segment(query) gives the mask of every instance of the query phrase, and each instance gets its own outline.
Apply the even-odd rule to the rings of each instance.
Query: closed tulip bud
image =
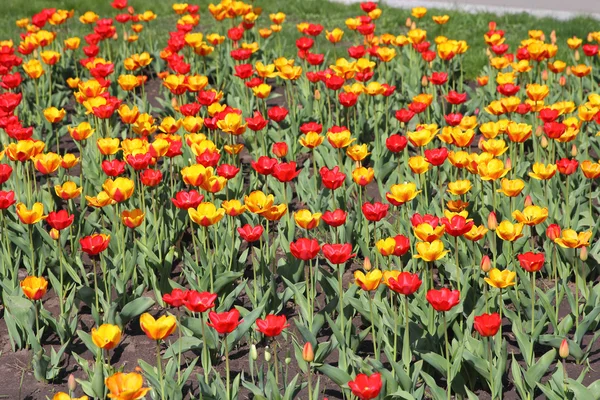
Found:
[[[372,267],[372,265],[370,261],[369,257],[365,257],[363,269],[366,271],[370,271]]]
[[[587,247],[583,246],[585,247],[581,247],[580,251],[580,255],[579,256],[582,261],[587,261],[588,257],[588,252]]]
[[[310,342],[306,342],[303,348],[302,354],[303,360],[310,363],[314,360],[314,353],[312,344]]]
[[[548,79],[548,72],[549,71],[546,70],[542,71],[542,79],[543,81],[547,81]]]
[[[574,54],[574,57],[576,61],[579,61],[580,59],[580,54],[578,50],[576,50]]]
[[[428,85],[428,81],[427,76],[423,76],[422,78],[421,85],[425,87],[426,86]]]
[[[258,357],[258,354],[257,349],[255,344],[252,344],[250,348],[250,356],[253,361],[256,361]]]
[[[58,240],[60,238],[60,234],[58,230],[53,228],[52,228],[49,234],[52,239],[54,240]]]
[[[505,164],[505,169],[509,169],[508,170],[512,169],[512,162],[510,158],[511,157],[507,157]]]
[[[406,23],[405,22],[406,27],[411,27],[412,25],[412,20],[409,18],[407,18]]]
[[[497,228],[498,224],[496,214],[493,210],[488,216],[488,229],[490,230],[494,230]]]
[[[265,349],[265,352],[264,357],[266,362],[269,362],[271,359],[271,353],[269,351],[268,345]]]
[[[68,378],[68,388],[69,392],[74,392],[76,389],[77,385],[75,377],[73,374],[70,374]]]
[[[319,90],[315,88],[314,95],[315,100],[319,101],[321,98],[321,94]]]
[[[490,259],[489,256],[485,255],[482,258],[480,266],[481,270],[485,273],[489,272],[491,270],[492,264]]]
[[[549,143],[546,137],[547,136],[542,136],[541,141],[540,139],[540,144],[542,148],[546,149],[548,147]]]
[[[532,205],[533,203],[532,199],[530,195],[527,195],[525,198],[524,202],[524,206],[527,207]]]
[[[572,157],[576,157],[578,153],[578,150],[575,144],[573,144],[571,149],[571,153]]]
[[[565,86],[566,84],[566,78],[565,76],[561,76],[559,79],[559,85],[561,86]]]
[[[569,347],[568,343],[566,339],[563,339],[559,348],[559,356],[564,359],[568,357],[569,355]]]
[[[535,136],[538,137],[542,136],[543,132],[543,128],[542,126],[538,126],[535,131]]]
[[[290,357],[286,357],[284,360],[285,364],[288,365],[291,363],[291,359]]]

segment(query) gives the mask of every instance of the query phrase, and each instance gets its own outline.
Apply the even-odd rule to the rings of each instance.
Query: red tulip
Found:
[[[327,77],[326,78],[324,82],[326,87],[331,90],[336,91],[340,89],[341,89],[345,82],[344,78],[340,77],[336,75],[331,75]]]
[[[92,234],[94,235],[87,236],[80,239],[80,244],[83,252],[84,252],[91,256],[95,256],[107,249],[110,242],[110,236],[103,234]]]
[[[401,122],[406,124],[407,123],[413,118],[415,113],[413,111],[406,109],[401,109],[395,112],[395,118]]]
[[[163,301],[172,307],[176,307],[177,308],[181,307],[184,303],[189,292],[188,290],[183,290],[176,288],[171,291],[171,293],[167,293],[162,296]]]
[[[542,108],[544,109],[540,110],[538,114],[540,119],[545,123],[555,121],[559,116],[559,111],[554,109],[548,108]]]
[[[131,154],[126,157],[126,162],[137,171],[147,169],[152,161],[152,155],[148,152],[144,154],[138,153],[140,154],[131,155]]]
[[[251,119],[250,117],[246,118],[246,123],[248,124],[248,128],[254,131],[259,131],[265,128],[268,122],[262,115],[259,111],[255,111],[254,115]]]
[[[398,235],[394,237],[394,239],[396,243],[395,248],[393,252],[393,255],[397,256],[401,256],[407,253],[410,248],[410,242],[409,238],[403,235]]]
[[[387,149],[393,153],[397,153],[403,151],[406,147],[408,143],[408,142],[407,138],[399,134],[394,134],[387,138],[386,141],[386,145]]]
[[[370,400],[376,398],[379,394],[381,390],[382,386],[382,382],[381,377],[379,373],[375,373],[370,376],[361,373],[356,376],[355,380],[348,382],[348,385],[352,391],[353,395],[357,396],[360,400]]]
[[[312,38],[306,37],[302,37],[296,40],[296,47],[300,50],[306,51],[310,49],[314,45],[314,41]]]
[[[320,246],[317,240],[315,239],[300,238],[295,241],[290,243],[290,250],[293,256],[298,259],[305,261],[307,261],[315,258],[320,250]]]
[[[368,221],[377,222],[384,218],[387,214],[389,208],[389,204],[384,204],[380,202],[370,203],[367,202],[362,205],[362,210],[363,214]]]
[[[298,176],[301,170],[296,170],[296,162],[293,161],[288,163],[280,163],[275,165],[273,169],[272,174],[275,178],[281,182],[289,182]]]
[[[346,211],[339,209],[333,211],[326,211],[320,218],[328,225],[334,227],[338,227],[346,223],[347,213]]]
[[[448,152],[447,148],[441,147],[442,148],[431,149],[425,150],[424,154],[425,154],[426,161],[435,166],[439,166],[443,164],[448,156]]]
[[[16,202],[15,197],[15,195],[13,191],[0,191],[0,210],[2,210],[6,209],[12,205]]]
[[[299,129],[304,134],[308,134],[306,133],[311,132],[322,133],[322,128],[323,130],[322,124],[320,124],[316,122],[308,122],[303,124],[302,124]]]
[[[438,226],[440,222],[439,218],[430,214],[420,215],[419,213],[415,213],[411,218],[411,224],[413,227],[417,227],[419,225],[423,223],[427,223],[433,227],[434,229]]]
[[[430,82],[434,85],[442,85],[447,82],[448,78],[448,74],[443,72],[433,72],[431,76],[428,78]]]
[[[125,167],[126,163],[124,161],[120,161],[116,159],[110,161],[108,160],[103,160],[101,166],[105,174],[111,177],[117,177],[125,172]]]
[[[397,278],[388,278],[388,284],[389,288],[395,292],[407,296],[411,295],[418,290],[422,283],[418,275],[407,272],[401,272]]]
[[[459,304],[460,300],[460,292],[457,290],[450,290],[446,288],[443,288],[438,290],[432,289],[428,291],[426,297],[428,301],[436,311],[445,312],[451,310],[455,306]]]
[[[208,316],[210,322],[207,322],[207,325],[212,327],[220,334],[228,334],[234,331],[238,326],[241,323],[239,311],[234,308],[229,311],[218,313],[211,311]]]
[[[234,178],[240,170],[240,168],[233,166],[235,165],[225,164],[221,164],[216,168],[217,175],[225,178],[229,180]]]
[[[141,181],[143,185],[150,187],[154,187],[158,185],[161,181],[162,179],[162,174],[160,170],[146,169],[140,175]]]
[[[49,213],[46,219],[46,221],[50,226],[52,228],[60,231],[69,227],[73,223],[75,215],[71,215],[65,210],[61,210],[57,212],[54,211]]]
[[[547,227],[546,232],[546,234],[549,239],[553,241],[557,238],[561,236],[561,229],[559,225],[555,224],[551,224]]]
[[[252,226],[247,224],[242,227],[237,228],[238,233],[242,239],[250,243],[259,240],[263,233],[264,229],[262,225]]]
[[[331,170],[324,166],[319,171],[321,176],[323,185],[330,190],[334,190],[341,187],[346,177],[344,173],[340,172],[338,166],[336,166]]]
[[[556,163],[557,168],[560,173],[566,175],[570,175],[576,172],[577,168],[579,164],[577,160],[573,159],[571,159],[563,158]]]
[[[553,121],[549,121],[544,123],[543,128],[544,132],[549,138],[553,139],[557,139],[561,137],[566,131],[567,127],[564,123]]]
[[[513,96],[519,92],[520,88],[521,87],[516,85],[509,83],[501,85],[498,85],[497,89],[498,93],[502,94],[504,96]]]
[[[461,94],[457,92],[452,90],[451,92],[450,90],[446,96],[446,99],[450,104],[457,105],[464,103],[467,99],[467,93],[463,93]]]
[[[197,208],[200,203],[204,200],[204,195],[200,194],[195,190],[190,190],[189,192],[183,191],[178,192],[174,198],[170,199],[177,208],[186,210],[190,208]]]
[[[257,319],[256,323],[258,330],[266,336],[271,337],[275,337],[280,335],[284,329],[290,326],[287,322],[287,319],[285,315],[278,316],[273,314],[269,314],[263,319]]]
[[[196,162],[206,167],[215,167],[219,162],[221,155],[218,151],[207,149],[196,156]]]
[[[445,226],[445,231],[452,236],[456,237],[461,236],[470,231],[474,224],[472,220],[467,221],[463,216],[459,215],[454,215],[450,220],[445,217],[441,219],[441,223]]]
[[[325,244],[322,249],[324,256],[333,264],[343,264],[347,262],[351,258],[355,257],[357,255],[355,253],[351,253],[352,249],[352,245],[348,243],[343,244]]]
[[[272,106],[268,111],[268,117],[272,120],[276,122],[280,122],[284,120],[288,114],[288,110],[283,107],[277,106]]]
[[[266,156],[260,156],[257,161],[252,160],[251,163],[252,168],[260,174],[263,175],[269,175],[273,173],[273,169],[278,162],[277,159]]]
[[[545,257],[544,253],[538,253],[528,252],[523,254],[519,254],[517,257],[522,268],[529,272],[536,272],[540,270],[543,266],[545,261]]]
[[[9,178],[10,177],[13,170],[11,166],[7,164],[0,164],[0,185],[6,182]]]
[[[272,151],[275,156],[279,158],[283,158],[287,155],[288,151],[288,146],[286,142],[277,142],[272,145]]]
[[[238,77],[241,79],[245,80],[251,77],[253,73],[253,68],[252,64],[242,64],[234,66],[235,72],[234,76]]]
[[[194,290],[190,290],[187,294],[183,303],[187,309],[193,312],[199,312],[203,313],[215,306],[215,301],[218,295],[213,293],[207,292],[199,292]]]
[[[366,50],[364,46],[360,45],[358,46],[352,46],[348,48],[348,53],[351,58],[358,59],[362,58],[366,54]]]
[[[449,126],[459,126],[464,116],[460,113],[451,113],[443,116],[446,122]]]
[[[377,3],[369,1],[365,2],[362,2],[360,5],[361,9],[366,13],[368,14],[369,13],[377,8]]]
[[[490,337],[496,335],[500,327],[501,323],[500,315],[498,313],[494,313],[490,314],[485,313],[481,315],[474,317],[474,327],[477,332],[483,337]]]

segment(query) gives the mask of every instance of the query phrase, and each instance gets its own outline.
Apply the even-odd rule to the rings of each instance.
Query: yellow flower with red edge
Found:
[[[77,187],[76,183],[71,181],[67,181],[60,185],[55,185],[54,188],[57,196],[64,200],[68,200],[76,198],[80,196],[82,192],[82,187]]]
[[[530,205],[525,207],[523,211],[515,210],[512,214],[513,218],[519,222],[529,226],[537,225],[543,222],[547,219],[548,215],[548,208],[535,205]]]
[[[217,208],[213,203],[209,202],[200,203],[196,209],[192,208],[188,208],[188,213],[192,221],[202,226],[207,227],[213,225],[217,223],[224,217],[225,213],[225,208]]]
[[[44,110],[43,113],[47,121],[53,124],[59,122],[65,117],[66,113],[65,109],[60,109],[60,110],[55,107],[49,107]]]
[[[314,229],[319,225],[322,214],[320,213],[311,213],[311,211],[307,209],[303,209],[295,212],[294,215],[294,219],[297,225],[302,228],[308,230]]]
[[[44,277],[28,276],[20,282],[20,286],[25,296],[31,300],[40,300],[45,294],[47,290],[48,284],[47,280]]]
[[[34,224],[42,220],[47,218],[47,215],[44,215],[44,207],[42,203],[36,202],[31,209],[27,209],[24,203],[17,203],[16,208],[16,212],[21,222],[25,224],[30,225]]]
[[[561,231],[561,236],[554,239],[555,243],[564,248],[577,248],[586,247],[590,245],[590,240],[592,235],[592,231],[579,232],[579,233],[572,229],[566,229]]]
[[[110,179],[107,179],[102,186],[104,190],[108,195],[111,199],[118,203],[125,201],[131,197],[134,191],[134,184],[133,180],[123,177],[119,177],[114,180]]]
[[[127,373],[118,372],[105,379],[105,385],[109,392],[108,397],[115,400],[137,400],[142,399],[151,388],[143,388],[143,376],[135,372]]]
[[[519,222],[515,224],[507,220],[503,220],[496,229],[496,233],[498,237],[505,241],[509,241],[512,242],[518,239],[523,236],[522,232],[524,224]]]
[[[120,329],[117,325],[107,324],[103,324],[96,328],[92,328],[91,335],[93,343],[99,348],[105,350],[111,350],[115,348],[119,343],[121,339],[122,333]]]
[[[355,283],[360,286],[362,290],[367,291],[372,291],[376,290],[379,286],[382,280],[383,274],[379,269],[374,269],[367,272],[366,274],[358,270],[354,272]]]
[[[131,229],[134,229],[138,227],[143,223],[145,216],[141,209],[134,209],[130,211],[128,210],[123,210],[120,217],[123,224]]]
[[[416,245],[416,249],[418,254],[413,256],[415,258],[420,258],[427,262],[433,262],[438,260],[444,257],[449,251],[444,249],[444,245],[442,241],[438,240],[434,240],[433,242],[418,242]]]

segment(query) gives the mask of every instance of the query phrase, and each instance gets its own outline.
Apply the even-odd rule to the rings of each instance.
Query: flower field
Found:
[[[206,6],[173,3],[168,38],[158,34],[156,13],[113,0],[109,10],[43,8],[16,21],[19,38],[0,41],[0,335],[6,338],[1,356],[21,362],[17,374],[0,366],[0,387],[10,389],[8,398],[55,399],[407,399],[600,399],[599,350],[600,297],[598,228],[600,161],[600,26],[585,37],[564,37],[532,27],[523,37],[514,37],[493,20],[482,37],[445,37],[454,19],[417,6],[390,32],[377,25],[387,10],[370,1],[346,8],[345,22],[337,26],[308,20],[291,21],[283,1],[278,12],[264,12],[258,4],[227,0]],[[475,39],[481,43],[486,63],[471,80],[468,54]]]

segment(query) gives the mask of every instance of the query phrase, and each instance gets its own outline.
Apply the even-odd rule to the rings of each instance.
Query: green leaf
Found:
[[[119,314],[121,321],[121,327],[125,326],[126,324],[134,318],[140,315],[151,307],[155,302],[152,298],[148,297],[140,297],[134,300],[133,300],[125,305]]]

